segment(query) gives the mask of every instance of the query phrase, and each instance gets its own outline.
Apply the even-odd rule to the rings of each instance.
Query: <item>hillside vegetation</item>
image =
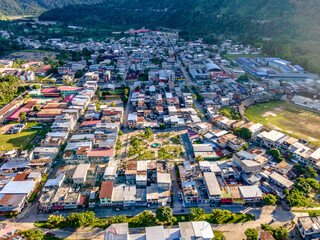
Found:
[[[317,0],[240,0],[184,0],[182,5],[180,0],[111,0],[98,4],[75,6],[68,6],[61,9],[54,9],[39,16],[43,20],[54,20],[81,25],[107,28],[111,26],[120,28],[124,30],[130,27],[139,27],[144,26],[149,28],[166,27],[180,30],[180,35],[187,40],[202,37],[207,43],[215,43],[221,34],[238,39],[246,44],[261,46],[262,39],[269,39],[264,44],[264,53],[274,56],[282,57],[301,65],[312,72],[320,73],[320,42],[318,41],[320,33],[320,15],[318,14],[320,7]]]
[[[32,15],[39,14],[49,9],[62,7],[67,5],[74,4],[81,4],[85,3],[89,4],[101,2],[103,0],[1,0],[0,3],[0,16],[2,17],[11,16],[28,15]]]

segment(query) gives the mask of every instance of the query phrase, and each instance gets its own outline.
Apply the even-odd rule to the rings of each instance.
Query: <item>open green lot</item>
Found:
[[[320,114],[310,111],[304,109],[294,105],[281,101],[277,102],[272,102],[260,104],[255,105],[251,107],[246,111],[246,115],[251,121],[263,124],[269,128],[281,131],[287,134],[297,138],[301,138],[306,140],[316,145],[320,146]]]
[[[37,134],[39,130],[35,129],[31,129],[32,124],[28,123],[27,128],[26,128],[19,133],[17,134],[0,134],[0,150],[5,150],[3,151],[14,149],[21,149],[21,145],[24,150],[27,147],[30,142],[34,139]]]

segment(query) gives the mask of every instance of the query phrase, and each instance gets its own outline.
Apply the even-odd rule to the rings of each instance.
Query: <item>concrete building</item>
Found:
[[[220,186],[218,182],[214,172],[204,172],[203,174],[206,186],[207,186],[209,198],[210,201],[220,201],[221,199],[221,193]]]
[[[320,218],[319,216],[313,217],[307,216],[303,216],[305,217],[299,217],[298,220],[298,228],[303,238],[303,239],[308,240],[319,239],[320,237]]]
[[[86,181],[87,177],[87,173],[90,167],[90,164],[81,164],[77,166],[73,175],[72,178],[74,184],[82,184]]]

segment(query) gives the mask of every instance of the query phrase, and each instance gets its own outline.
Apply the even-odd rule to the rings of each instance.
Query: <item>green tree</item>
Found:
[[[19,114],[20,119],[23,121],[25,121],[27,119],[26,114],[27,113],[23,111],[22,110]]]
[[[202,95],[198,94],[197,97],[197,101],[202,102],[204,101],[204,97]]]
[[[121,97],[120,97],[123,103],[127,103],[128,101],[128,96],[123,94],[122,93]]]
[[[270,149],[267,153],[273,157],[275,161],[279,162],[284,161],[284,159],[278,149],[272,148],[274,149]]]
[[[318,190],[319,188],[319,182],[316,180],[312,178],[307,178],[306,181],[310,186],[311,187],[315,190]]]
[[[36,111],[40,111],[40,107],[36,105],[37,106],[34,106],[33,110]]]
[[[157,219],[161,222],[171,223],[172,222],[174,217],[173,218],[173,213],[172,209],[168,207],[162,206],[162,207],[157,209],[156,211],[156,215]]]
[[[310,185],[308,184],[304,178],[297,178],[294,184],[296,189],[297,189],[302,192],[307,193],[309,193],[311,189],[310,190]]]
[[[118,135],[121,136],[123,135],[123,131],[121,130],[119,130]]]
[[[68,226],[75,227],[79,227],[87,225],[85,224],[93,223],[95,220],[95,216],[94,212],[90,211],[86,211],[88,212],[78,213],[74,212],[74,213],[69,214],[66,219],[66,223]]]
[[[261,229],[265,231],[269,231],[276,240],[282,240],[287,239],[289,234],[288,235],[288,231],[285,228],[281,226],[275,229],[275,228],[267,224],[261,224]]]
[[[250,131],[248,128],[243,128],[245,127],[241,128],[238,127],[233,129],[234,134],[241,138],[246,140],[251,139],[252,135],[251,129]]]
[[[112,217],[107,219],[108,224],[120,223],[124,223],[128,222],[128,218],[124,215],[119,215],[121,216],[114,216]]]
[[[293,168],[298,172],[296,173],[303,174],[305,173],[305,171],[302,167],[301,164],[296,163],[296,164],[293,165]]]
[[[99,90],[98,95],[99,99],[103,98],[102,97],[102,92],[100,91]]]
[[[275,230],[273,234],[272,234],[276,240],[284,240],[288,238],[289,234],[287,230],[288,229],[286,229],[282,226],[281,226],[276,229]]]
[[[147,211],[145,210],[132,220],[133,223],[140,226],[141,227],[153,226],[157,225],[158,221],[156,217],[149,211]]]
[[[240,112],[234,111],[236,110],[229,108],[231,107],[223,107],[225,108],[221,108],[219,111],[221,114],[233,120],[240,120],[241,118],[240,114],[238,113]]]
[[[213,209],[212,212],[211,219],[212,223],[219,224],[225,223],[235,218],[235,214],[230,212],[231,211],[218,209]],[[243,216],[246,217],[246,215]]]
[[[194,207],[190,209],[190,219],[193,220],[198,220],[202,218],[205,213],[205,211],[201,208],[194,208]]]
[[[122,146],[122,144],[119,138],[116,143],[115,149],[118,150],[120,150]]]
[[[306,198],[303,192],[301,192],[297,189],[293,189],[290,193],[287,198],[290,205],[296,207],[308,207],[310,204]]]
[[[250,79],[249,78],[247,74],[243,75],[242,75],[236,80],[239,82],[246,82]]]
[[[259,235],[258,231],[257,230],[252,228],[248,228],[245,232],[245,234],[248,240],[257,240]]]
[[[49,223],[53,225],[57,225],[66,220],[65,219],[63,216],[59,215],[55,216],[57,215],[50,215],[48,221]]]
[[[29,230],[22,231],[22,235],[28,240],[42,240],[43,238],[43,231],[39,229],[31,230],[33,229]]]
[[[306,165],[306,169],[305,167],[306,171],[305,174],[311,177],[312,178],[317,178],[318,176],[317,172],[313,167],[308,165],[307,167]]]
[[[275,196],[271,194],[267,194],[269,195],[265,195],[263,198],[264,203],[267,205],[275,205],[277,202],[277,200]]]
[[[75,74],[75,78],[79,78],[83,77],[84,73],[83,71],[79,69],[80,70],[77,70]]]
[[[261,224],[261,229],[265,231],[269,231],[272,235],[275,229],[271,226],[267,224]]]
[[[204,161],[204,159],[202,155],[197,155],[199,156],[195,157],[195,160],[198,161]]]
[[[153,140],[154,139],[154,135],[152,129],[150,128],[145,128],[144,133],[144,137],[148,139],[152,139]]]

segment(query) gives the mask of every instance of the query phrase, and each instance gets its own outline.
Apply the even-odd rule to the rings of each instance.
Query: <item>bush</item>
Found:
[[[37,194],[37,191],[34,191],[31,195],[29,199],[28,198],[28,202],[33,202]]]
[[[245,127],[241,128],[237,127],[238,128],[234,128],[233,131],[235,135],[241,138],[246,140],[251,139],[252,135],[251,129],[250,131],[248,128],[243,128]]]
[[[274,195],[270,194],[269,194],[263,197],[264,204],[265,203],[267,205],[275,205],[277,203],[277,199]]]
[[[28,230],[22,231],[22,235],[28,240],[42,240],[43,238],[43,231],[38,229],[34,230]]]
[[[270,149],[267,153],[273,157],[275,161],[279,162],[284,161],[284,159],[278,149],[272,148],[274,149]]]
[[[158,225],[158,221],[156,217],[150,211],[146,211],[146,210],[144,211],[136,217],[134,217],[131,221],[131,226],[139,227],[143,227],[154,226]]]
[[[47,178],[48,178],[48,174],[47,173],[45,174],[44,175],[41,179],[41,182],[46,182]]]
[[[311,210],[309,211],[308,212],[309,216],[313,217],[318,216],[320,216],[320,210]]]
[[[198,220],[202,218],[204,216],[205,212],[202,208],[194,208],[194,207],[190,209],[190,219],[193,220]]]
[[[267,231],[269,231],[276,240],[284,240],[288,238],[289,234],[287,230],[286,228],[285,230],[285,228],[281,226],[275,229],[274,227],[270,226],[267,224],[261,224],[261,229]]]
[[[95,216],[94,212],[90,211],[86,211],[88,212],[78,213],[73,213],[69,214],[66,220],[66,222],[67,226],[74,227],[79,227],[84,226],[95,221]]]
[[[162,207],[157,209],[156,211],[156,215],[157,219],[161,222],[166,222],[168,223],[173,222],[173,216],[172,212],[173,213],[172,209],[168,207],[162,206]]]
[[[54,226],[56,226],[65,221],[65,218],[63,216],[59,215],[55,216],[57,215],[50,215],[49,218],[49,222],[48,220],[49,224],[50,224]]]
[[[252,240],[257,240],[259,235],[258,231],[257,230],[252,228],[248,228],[245,232],[245,234],[247,237],[247,239]]]
[[[107,220],[108,224],[123,223],[124,223],[128,222],[128,218],[124,215],[119,215],[121,216],[114,216],[108,219]]]
[[[312,178],[317,178],[318,176],[317,171],[311,166],[306,166],[305,170],[306,168],[306,170],[305,174],[311,177]]]
[[[219,112],[223,115],[233,120],[241,120],[241,116],[240,116],[239,112],[238,112],[234,110],[229,107],[224,107],[226,108],[221,108]]]

